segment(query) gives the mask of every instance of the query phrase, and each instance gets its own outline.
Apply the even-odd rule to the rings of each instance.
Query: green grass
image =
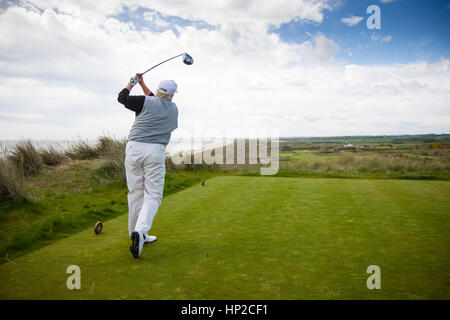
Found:
[[[0,264],[26,252],[39,248],[59,239],[65,238],[94,225],[98,220],[105,221],[128,212],[126,183],[123,179],[104,180],[91,168],[94,161],[83,160],[85,161],[72,161],[58,167],[46,169],[42,174],[28,177],[26,183],[28,193],[32,194],[35,200],[18,204],[12,201],[2,201],[0,208]],[[214,172],[167,171],[164,192],[164,197],[201,182],[201,178],[208,178],[214,175]]]
[[[449,263],[450,241],[450,181],[308,179],[269,177],[217,177],[209,180],[204,188],[198,184],[165,198],[157,216],[151,233],[158,236],[158,242],[145,246],[141,259],[135,260],[128,251],[127,216],[123,215],[105,222],[103,234],[96,236],[91,228],[0,265],[0,298],[47,299],[421,299],[450,299]],[[66,267],[73,264],[80,266],[82,290],[71,290],[66,289]],[[366,268],[373,263],[381,268],[381,290],[367,290],[366,285]]]

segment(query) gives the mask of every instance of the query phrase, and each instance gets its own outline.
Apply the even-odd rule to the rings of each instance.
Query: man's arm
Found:
[[[139,75],[138,76],[138,82],[140,85],[143,91],[146,96],[152,96],[154,95],[151,91],[146,85],[144,82],[143,77]]]
[[[136,116],[139,115],[142,110],[145,100],[145,96],[129,96],[131,89],[135,86],[130,83],[118,94],[118,102],[124,105],[126,108],[136,112]],[[146,95],[154,95],[148,88],[143,81],[142,76],[137,76],[138,82],[139,82],[143,90]]]
[[[122,104],[128,109],[136,112],[137,116],[142,110],[145,100],[145,96],[130,96],[130,89],[128,84],[119,94],[118,97],[118,102]]]

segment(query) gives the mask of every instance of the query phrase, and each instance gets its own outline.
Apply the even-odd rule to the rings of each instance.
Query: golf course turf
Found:
[[[157,242],[145,245],[140,259],[134,259],[128,249],[130,243],[127,227],[127,215],[122,215],[104,223],[103,234],[94,235],[93,227],[0,265],[0,299],[450,299],[450,181],[365,180],[361,179],[312,179],[298,178],[221,176],[209,179],[204,187],[199,184],[165,198],[155,219],[151,234],[159,237]],[[67,275],[66,270],[69,265],[78,265],[81,270],[81,290],[69,290],[66,286]],[[381,269],[381,290],[369,290],[365,283],[370,275],[365,272],[369,265],[378,265]]]

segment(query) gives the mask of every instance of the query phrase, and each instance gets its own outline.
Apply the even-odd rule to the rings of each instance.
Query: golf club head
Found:
[[[183,56],[183,62],[188,65],[192,65],[194,62],[193,58],[190,55],[186,53],[184,53]]]

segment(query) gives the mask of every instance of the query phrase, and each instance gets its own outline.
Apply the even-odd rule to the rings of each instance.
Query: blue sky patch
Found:
[[[140,7],[133,11],[127,6],[123,6],[123,12],[117,15],[112,16],[122,22],[127,23],[132,22],[138,31],[146,29],[157,32],[162,32],[167,30],[171,30],[178,36],[177,26],[182,27],[192,26],[198,29],[206,29],[211,30],[215,28],[214,26],[210,25],[203,21],[197,20],[191,20],[185,19],[175,16],[166,16],[154,10],[144,8]]]
[[[277,28],[272,27],[270,31],[279,35],[282,40],[289,42],[302,42],[310,39],[310,35],[320,33],[332,39],[339,44],[340,48],[337,58],[356,64],[381,64],[406,63],[419,60],[431,62],[450,57],[450,0],[435,0],[431,1],[419,0],[397,0],[393,2],[386,3],[376,0],[348,0],[340,1],[332,11],[324,11],[324,19],[322,23],[311,23],[303,21],[293,21],[284,24]],[[369,30],[366,25],[367,18],[371,15],[366,13],[368,6],[374,4],[381,8],[381,30]],[[362,17],[361,21],[353,26],[349,26],[341,20],[349,17]]]

